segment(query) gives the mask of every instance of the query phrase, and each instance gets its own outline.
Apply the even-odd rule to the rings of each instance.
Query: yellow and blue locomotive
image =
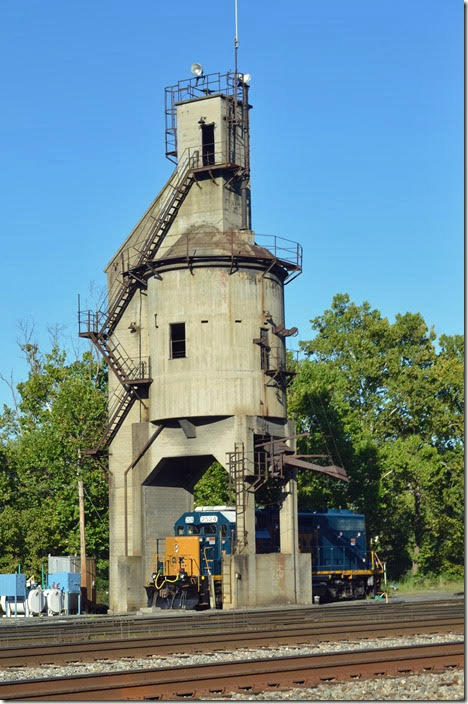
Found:
[[[222,562],[223,554],[230,554],[234,540],[235,522],[235,508],[222,506],[200,507],[191,512],[185,512],[175,523],[173,536],[165,538],[162,546],[158,540],[155,558],[155,569],[146,587],[148,607],[153,605],[163,609],[176,608],[201,609],[222,607]]]
[[[211,608],[222,608],[222,563],[224,555],[231,554],[235,533],[235,510],[232,506],[200,507],[184,514],[175,523],[173,536],[165,538],[163,545],[159,545],[155,558],[155,569],[145,586],[149,606],[153,605],[163,609],[174,608],[202,609]],[[365,516],[346,510],[329,510],[325,512],[302,512],[298,514],[299,551],[311,554],[312,593],[315,603],[365,597],[379,593],[385,570],[376,553],[367,551]],[[256,553],[279,552],[279,510],[257,510],[256,512]]]

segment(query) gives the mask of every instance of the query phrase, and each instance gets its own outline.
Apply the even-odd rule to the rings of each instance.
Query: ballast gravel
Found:
[[[0,682],[27,679],[48,678],[99,672],[111,672],[134,669],[145,669],[183,665],[228,662],[239,660],[325,653],[363,650],[386,647],[449,642],[464,642],[459,633],[434,635],[423,635],[401,638],[381,638],[332,643],[322,643],[312,646],[280,646],[275,648],[237,649],[193,655],[171,655],[166,657],[126,658],[113,661],[103,660],[87,663],[69,664],[65,666],[15,667],[0,671]],[[302,700],[315,701],[319,700],[370,701],[388,700],[393,701],[414,701],[419,700],[434,701],[464,701],[464,670],[455,669],[439,673],[430,673],[337,683],[329,683],[310,688],[295,688],[291,690],[226,694],[222,697],[201,698],[208,701],[237,700],[297,701]]]

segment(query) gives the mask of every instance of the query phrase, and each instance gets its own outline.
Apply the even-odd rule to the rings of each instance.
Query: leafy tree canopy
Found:
[[[5,406],[0,417],[0,540],[3,546],[0,562],[1,571],[14,571],[19,563],[23,570],[37,573],[48,554],[79,554],[79,516],[77,478],[84,480],[87,548],[88,554],[97,556],[97,568],[105,568],[108,550],[107,527],[107,484],[102,470],[82,454],[83,450],[93,446],[100,435],[107,416],[107,373],[104,366],[87,353],[74,362],[67,363],[65,352],[55,345],[49,353],[42,354],[37,345],[28,343],[21,346],[30,367],[27,380],[17,385],[18,401],[14,410]]]
[[[300,472],[299,477],[299,501],[304,508],[346,507],[366,512],[369,532],[380,536],[381,548],[391,570],[397,575],[411,567],[415,571],[439,573],[443,570],[457,574],[461,568],[463,551],[463,468],[464,346],[462,336],[440,336],[438,351],[435,332],[428,328],[420,314],[405,313],[397,316],[393,325],[366,302],[360,305],[354,304],[346,293],[334,296],[330,309],[311,321],[314,339],[300,344],[306,358],[297,364],[297,375],[290,389],[289,410],[297,422],[298,432],[309,432],[309,438],[298,441],[304,452],[330,454],[335,462],[344,466],[350,478],[349,486]]]

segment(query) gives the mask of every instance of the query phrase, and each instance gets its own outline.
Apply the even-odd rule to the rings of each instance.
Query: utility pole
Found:
[[[86,546],[85,527],[84,504],[84,491],[82,479],[78,479],[79,516],[80,530],[80,560],[81,582],[81,609],[83,612],[87,612],[88,605],[87,600],[87,581]]]

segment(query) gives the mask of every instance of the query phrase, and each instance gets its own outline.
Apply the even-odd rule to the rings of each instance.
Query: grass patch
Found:
[[[458,592],[464,592],[464,583],[463,579],[453,579],[440,576],[431,578],[429,577],[423,578],[415,576],[407,576],[396,582],[389,582],[389,584],[396,584],[398,587],[398,592],[403,593],[426,591],[440,591],[453,593]]]

